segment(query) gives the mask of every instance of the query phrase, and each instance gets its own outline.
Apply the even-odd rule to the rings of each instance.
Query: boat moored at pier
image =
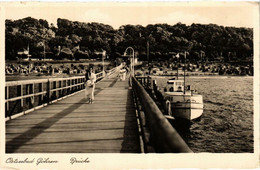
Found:
[[[197,93],[196,90],[191,90],[189,85],[185,87],[184,83],[185,84],[183,80],[177,80],[174,78],[167,81],[167,85],[164,89],[164,97],[166,101],[165,106],[168,111],[169,116],[173,116],[175,118],[181,118],[190,120],[198,118],[202,115],[203,111],[203,96]]]

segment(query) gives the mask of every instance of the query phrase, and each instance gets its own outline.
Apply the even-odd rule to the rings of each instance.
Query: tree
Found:
[[[57,28],[43,19],[38,20],[30,17],[14,21],[10,20],[6,20],[6,59],[16,59],[17,50],[27,47],[29,43],[31,53],[35,56],[40,56],[43,49],[37,45],[40,42],[44,42],[46,51],[56,54],[59,52],[59,48],[67,48],[71,50],[78,46],[82,52],[86,53],[91,57],[96,58],[93,55],[95,51],[100,51],[105,50],[111,59],[121,56],[128,46],[132,46],[139,55],[142,55],[143,59],[147,52],[147,44],[149,44],[149,51],[151,58],[158,59],[169,59],[172,53],[182,52],[186,51],[190,53],[189,60],[196,60],[200,59],[201,50],[205,53],[205,57],[214,60],[223,56],[226,61],[244,59],[252,57],[253,51],[253,28],[245,28],[225,27],[212,24],[193,24],[190,26],[180,23],[174,25],[162,24],[150,24],[145,27],[140,25],[123,25],[117,29],[105,24],[93,22],[87,23],[58,18],[57,21]]]

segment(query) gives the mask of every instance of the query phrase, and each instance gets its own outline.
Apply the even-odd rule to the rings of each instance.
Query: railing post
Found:
[[[67,95],[69,92],[69,88],[67,88],[68,84],[69,84],[68,80],[65,80],[65,87],[66,87],[65,91],[65,95]]]
[[[84,86],[85,78],[82,78],[81,81],[82,84],[83,82],[82,87],[83,90],[85,86],[85,84]]]
[[[75,86],[75,91],[79,90],[78,89],[78,80],[76,77],[75,82],[75,83],[77,86]]]
[[[15,86],[17,87],[17,97],[20,96],[22,97],[23,96],[23,85],[22,84],[20,85]],[[20,101],[20,106],[18,102],[17,105],[18,103],[18,111],[23,111],[23,100],[24,102],[23,98],[21,98]],[[17,102],[19,101],[18,99]],[[9,116],[11,116],[10,114]]]
[[[26,84],[25,89],[25,95],[29,95],[30,93],[30,84]],[[28,97],[26,99],[26,104],[30,109],[30,99],[32,98]]]
[[[34,82],[32,85],[31,92],[33,93],[30,93],[34,95],[31,97],[31,103],[33,108],[34,106],[34,100],[35,102],[34,93]]]
[[[67,80],[63,80],[62,83],[62,87],[67,87]],[[67,92],[67,89],[65,88],[63,89],[62,90],[62,96],[65,96]]]
[[[70,80],[72,81],[72,85],[75,85],[75,79]],[[72,94],[75,90],[75,86],[73,86],[72,89]]]
[[[71,86],[72,85],[72,81],[70,80],[68,80],[68,86]],[[70,94],[72,90],[72,87],[67,88],[69,89],[69,93],[67,94]]]
[[[6,114],[5,112],[5,116],[6,118],[9,114],[9,101],[8,101],[7,101],[5,110]],[[8,100],[9,98],[9,86],[8,86],[5,88],[6,92],[6,97],[4,97]]]
[[[151,80],[152,80],[150,76],[148,76],[148,80],[149,88],[152,89],[152,84]]]
[[[80,90],[81,90],[81,78],[77,78],[78,86],[77,84],[77,89]]]
[[[74,82],[71,78],[70,81],[72,86],[74,85]],[[74,89],[74,88],[75,87],[71,87],[71,92],[69,93],[73,93]]]
[[[47,100],[49,104],[51,100],[51,83],[50,79],[48,79],[47,86],[47,92],[48,96],[47,94]]]
[[[9,99],[9,86],[7,86],[6,89],[6,99]],[[9,111],[9,102],[8,100],[6,110]]]
[[[23,95],[23,85],[19,86],[21,87],[20,90],[20,96],[22,97]],[[23,100],[24,102],[23,98],[21,98],[21,107],[23,110]]]
[[[56,89],[57,87],[57,81],[55,79],[53,82],[53,89]],[[55,99],[57,98],[57,91],[53,91],[53,95],[52,93],[53,99]]]
[[[63,96],[62,95],[62,89],[60,89],[59,92],[58,98],[59,97]],[[59,82],[59,88],[63,88],[62,87],[62,81],[61,79]]]
[[[39,97],[39,104],[42,104],[43,102],[43,98],[44,94],[41,94]],[[39,92],[43,92],[43,83],[39,83]]]
[[[76,86],[74,87],[76,88],[75,91],[78,91],[79,88],[78,81],[80,79],[76,78],[75,81]]]

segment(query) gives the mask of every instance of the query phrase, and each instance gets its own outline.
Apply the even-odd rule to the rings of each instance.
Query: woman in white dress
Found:
[[[94,100],[94,93],[95,87],[96,77],[95,73],[94,73],[92,68],[90,68],[88,72],[87,70],[85,77],[86,77],[85,92],[85,98],[87,98],[87,103],[91,103],[92,104]]]

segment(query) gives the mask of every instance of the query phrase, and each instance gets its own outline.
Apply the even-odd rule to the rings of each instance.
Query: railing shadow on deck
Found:
[[[40,123],[34,126],[27,131],[20,135],[14,138],[6,143],[6,146],[8,146],[6,149],[6,153],[12,153],[14,152],[27,142],[36,137],[42,133],[58,121],[75,110],[81,106],[81,104],[76,103],[67,108],[57,113],[54,113],[53,116],[50,117],[44,120]],[[21,141],[20,141],[19,145],[12,145],[19,139],[25,139]],[[80,100],[80,103],[82,102],[83,103],[86,99],[84,99],[84,98]],[[31,136],[30,137],[30,138],[27,137]],[[9,147],[12,146],[14,147]]]
[[[126,109],[125,120],[124,133],[122,147],[120,152],[123,153],[129,153],[129,151],[132,153],[140,153],[141,151],[139,140],[138,129],[138,127],[136,119],[136,115],[135,110],[133,106],[134,105],[132,97],[131,90],[128,90],[127,95]],[[125,81],[127,81],[126,79]]]

